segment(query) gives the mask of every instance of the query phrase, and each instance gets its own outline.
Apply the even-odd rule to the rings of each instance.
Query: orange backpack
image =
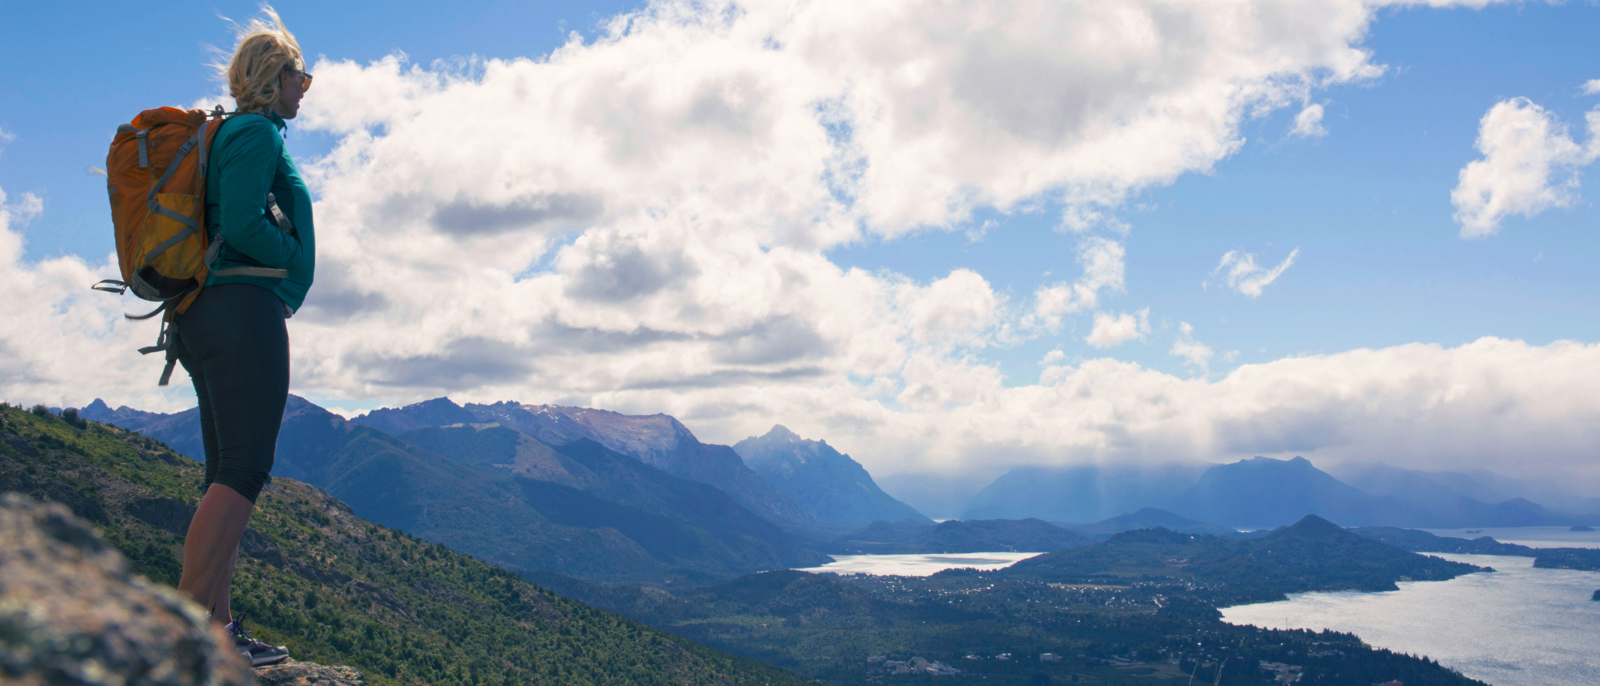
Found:
[[[129,290],[141,299],[162,303],[154,311],[141,315],[125,315],[128,319],[143,320],[162,314],[162,325],[156,345],[139,349],[141,354],[168,350],[167,362],[158,384],[167,385],[175,363],[171,325],[174,313],[185,312],[203,286],[220,242],[213,246],[208,239],[205,215],[208,152],[223,119],[235,113],[224,113],[219,105],[213,112],[165,107],[143,111],[129,124],[119,126],[107,158],[106,170],[121,280],[103,280],[91,288],[119,294]]]

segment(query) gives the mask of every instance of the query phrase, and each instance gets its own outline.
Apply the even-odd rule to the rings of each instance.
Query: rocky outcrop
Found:
[[[333,667],[290,660],[277,665],[257,668],[255,671],[260,684],[264,686],[365,686],[366,680],[360,672],[350,667],[338,666]]]
[[[259,683],[274,686],[365,686],[365,678],[355,669],[292,661],[252,671],[232,649],[232,641],[210,622],[203,610],[172,589],[132,573],[129,563],[88,524],[60,504],[43,504],[16,493],[0,494],[0,683],[25,685],[66,684],[89,686],[171,685],[242,686]]]
[[[173,590],[132,574],[128,562],[83,521],[58,504],[43,505],[17,494],[0,495],[0,682],[27,684],[79,684],[244,685],[256,682],[248,668],[232,650],[230,640],[210,623],[203,611]]]

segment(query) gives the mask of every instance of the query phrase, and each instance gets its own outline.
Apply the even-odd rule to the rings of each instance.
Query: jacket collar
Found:
[[[286,121],[270,109],[261,113],[272,122],[278,129],[281,133],[287,129],[287,125]]]

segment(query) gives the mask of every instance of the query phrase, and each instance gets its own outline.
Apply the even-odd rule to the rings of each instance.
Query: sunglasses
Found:
[[[284,66],[284,72],[300,76],[302,83],[302,88],[305,92],[310,90],[314,78],[312,74],[295,68],[291,66]]]

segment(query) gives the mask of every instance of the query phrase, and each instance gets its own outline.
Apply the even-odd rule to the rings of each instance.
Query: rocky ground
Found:
[[[339,666],[330,667],[313,663],[299,662],[292,660],[276,665],[256,668],[255,672],[260,684],[264,686],[365,686],[366,680],[360,672],[349,667]]]
[[[17,494],[0,494],[0,681],[27,686],[67,683],[91,686],[173,685],[241,686],[258,683],[280,686],[362,686],[366,680],[354,669],[293,662],[250,670],[231,649],[231,642],[197,606],[171,589],[131,573],[129,563],[90,526],[59,504],[42,504]]]

